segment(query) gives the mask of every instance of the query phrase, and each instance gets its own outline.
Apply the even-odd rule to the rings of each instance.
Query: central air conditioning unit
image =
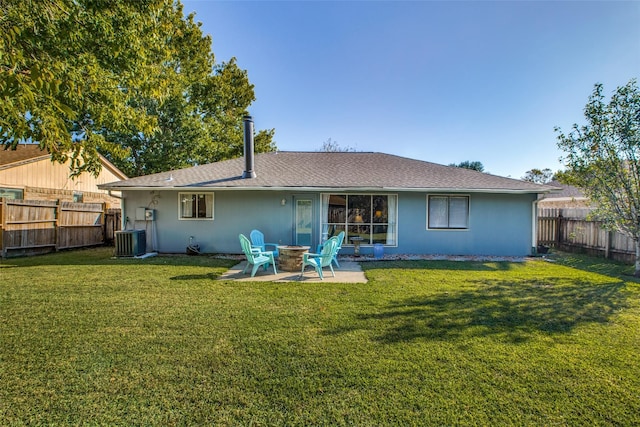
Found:
[[[145,230],[124,230],[124,231],[115,231],[115,256],[120,257],[130,257],[144,255],[146,252],[146,235]]]

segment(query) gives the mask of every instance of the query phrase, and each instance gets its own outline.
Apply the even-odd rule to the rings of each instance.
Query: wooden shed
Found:
[[[105,203],[111,208],[120,208],[120,192],[99,189],[98,185],[127,179],[127,176],[101,155],[102,169],[100,174],[96,177],[86,172],[75,178],[70,177],[69,163],[63,164],[52,161],[49,153],[41,150],[37,144],[19,144],[15,150],[6,147],[0,148],[0,196],[9,199],[41,200],[90,203]]]

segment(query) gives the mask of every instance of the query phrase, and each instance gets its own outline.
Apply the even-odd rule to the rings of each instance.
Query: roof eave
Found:
[[[302,186],[298,187],[282,186],[243,186],[245,187],[199,186],[188,185],[182,186],[120,186],[116,185],[100,185],[99,188],[108,190],[119,191],[143,191],[164,190],[168,191],[185,190],[214,191],[281,191],[316,192],[345,192],[362,191],[371,192],[375,191],[394,192],[423,192],[454,193],[517,194],[539,194],[553,191],[549,189],[510,189],[498,188],[494,189],[488,188],[460,188],[438,187],[418,187],[414,188],[400,187],[368,186],[340,187],[308,187]]]
[[[589,201],[590,199],[586,197],[576,196],[568,196],[566,197],[549,197],[542,199],[541,200],[552,202],[556,202],[575,201]]]
[[[110,171],[114,175],[122,180],[125,180],[129,177],[116,166],[105,157],[99,153],[99,157],[102,163],[102,166]]]
[[[46,153],[46,155],[24,159],[2,165],[0,165],[0,170],[4,170],[13,168],[28,164],[50,159],[50,155]]]

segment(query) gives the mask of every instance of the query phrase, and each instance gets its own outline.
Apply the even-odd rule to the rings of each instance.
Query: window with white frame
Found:
[[[213,193],[179,193],[179,219],[205,219],[212,220],[213,218],[214,197]]]
[[[352,244],[352,238],[361,238],[361,244],[365,245],[378,243],[391,246],[397,245],[397,195],[377,194],[326,194],[322,194],[321,203],[323,241],[345,230],[345,244]]]
[[[445,195],[428,195],[428,229],[468,229],[469,225],[469,196]]]

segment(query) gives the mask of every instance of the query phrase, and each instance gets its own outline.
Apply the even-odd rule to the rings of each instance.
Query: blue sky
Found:
[[[212,49],[219,64],[235,57],[255,87],[256,100],[249,108],[257,129],[275,128],[275,140],[279,150],[317,151],[329,138],[344,148],[388,153],[444,164],[457,163],[467,160],[482,162],[489,173],[520,178],[531,168],[561,169],[554,126],[569,131],[573,123],[583,123],[583,109],[595,83],[603,83],[607,94],[640,75],[640,1],[632,1],[270,1],[183,1],[185,15],[194,11],[204,33],[212,35]]]

